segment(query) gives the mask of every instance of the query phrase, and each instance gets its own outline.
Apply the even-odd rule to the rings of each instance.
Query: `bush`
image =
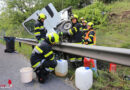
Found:
[[[108,15],[107,13],[111,10],[109,8],[105,8],[107,7],[101,2],[96,2],[80,10],[73,10],[74,13],[78,15],[80,16],[78,17],[84,17],[89,23],[90,21],[97,25],[98,24],[106,24],[107,23]]]

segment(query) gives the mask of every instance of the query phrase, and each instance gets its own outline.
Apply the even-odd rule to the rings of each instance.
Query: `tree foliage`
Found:
[[[14,31],[19,29],[19,27],[23,21],[27,18],[33,13],[37,10],[40,10],[46,6],[47,4],[52,3],[53,3],[53,4],[56,8],[59,11],[70,6],[74,7],[73,8],[73,9],[81,9],[80,11],[78,10],[77,11],[76,13],[78,13],[80,17],[81,16],[85,16],[88,20],[89,21],[95,21],[96,25],[97,24],[104,22],[100,20],[106,20],[105,18],[101,19],[103,16],[101,14],[104,10],[103,11],[104,7],[103,4],[95,4],[89,5],[87,4],[92,4],[91,3],[92,0],[4,0],[5,4],[6,2],[6,7],[0,16],[0,29],[5,30],[9,30],[9,29]],[[88,5],[89,8],[83,9],[80,8],[82,8],[86,6],[87,5]]]
[[[4,10],[3,15],[6,14],[8,14],[9,19],[11,22],[11,23],[15,24],[19,24],[21,23],[34,12],[37,10],[41,10],[43,8],[48,4],[51,2],[51,4],[52,2],[58,11],[59,11],[64,8],[67,8],[69,6],[73,6],[73,8],[80,8],[84,6],[82,6],[83,2],[86,6],[86,4],[91,4],[87,2],[91,0],[6,0],[4,1],[6,4],[7,8]]]

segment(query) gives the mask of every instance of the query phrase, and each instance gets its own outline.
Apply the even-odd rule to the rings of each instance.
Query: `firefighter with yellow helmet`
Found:
[[[82,22],[82,38],[83,38],[82,42],[83,44],[85,40],[84,40],[86,35],[88,31],[87,26],[87,21],[85,20],[83,21]]]
[[[81,25],[78,21],[78,16],[75,14],[71,16],[72,26],[67,32],[59,32],[61,33],[59,34],[63,33],[63,35],[65,35],[69,36],[68,42],[69,41],[70,43],[81,44],[82,44],[82,31],[79,29],[81,29]],[[80,65],[82,65],[78,63],[82,62],[82,57],[79,57],[74,55],[70,55],[69,58],[69,59],[72,64],[72,65],[74,68]]]
[[[89,33],[86,33],[85,39],[85,43],[83,44],[92,45],[96,45],[96,33],[94,29],[93,28],[94,24],[92,22],[88,22],[87,26],[88,32]]]
[[[49,73],[49,72],[53,71],[57,64],[57,62],[56,62],[54,53],[52,49],[52,45],[59,43],[59,35],[56,33],[51,33],[47,35],[45,39],[40,42],[40,43],[36,45],[32,52],[31,58],[30,59],[32,67],[33,68],[35,72],[39,82],[42,83],[44,83],[47,78],[47,77]]]
[[[80,22],[81,25],[83,25],[83,21],[85,20],[84,17],[81,17],[79,22]]]
[[[35,30],[34,34],[37,40],[40,41],[45,39],[47,31],[44,26],[44,22],[46,18],[46,15],[42,13],[40,13],[38,17],[38,19],[34,27],[34,32]]]

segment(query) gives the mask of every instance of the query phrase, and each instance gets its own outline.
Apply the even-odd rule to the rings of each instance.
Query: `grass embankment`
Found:
[[[21,53],[29,59],[30,59],[30,58],[32,51],[32,47],[30,45],[24,44],[22,43],[21,47],[20,48],[18,41],[15,45],[16,50],[20,53]]]
[[[129,8],[130,4],[130,1],[128,0],[124,0],[121,2],[116,2],[112,4],[108,5],[106,5],[106,7],[110,7],[111,8],[111,12],[109,14],[109,20],[108,24],[104,26],[105,25],[101,25],[97,26],[100,28],[98,29],[97,30],[97,45],[105,46],[118,47],[126,48],[130,48],[130,34],[129,36],[130,32],[130,6]]]

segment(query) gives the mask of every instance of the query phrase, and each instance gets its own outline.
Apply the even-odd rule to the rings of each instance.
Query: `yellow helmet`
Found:
[[[80,20],[84,20],[84,17],[81,17]]]
[[[71,15],[71,19],[75,19],[74,18],[78,19],[78,17],[75,13],[72,17]]]
[[[40,13],[39,16],[39,20],[44,19],[46,19],[46,15],[42,13]]]
[[[85,21],[84,19],[82,23],[87,23],[86,19]]]
[[[47,37],[49,41],[51,44],[55,44],[59,43],[59,35],[56,33],[51,33],[47,35]]]
[[[88,25],[92,27],[95,25],[91,22],[88,22],[87,26]]]

